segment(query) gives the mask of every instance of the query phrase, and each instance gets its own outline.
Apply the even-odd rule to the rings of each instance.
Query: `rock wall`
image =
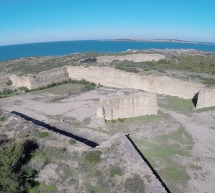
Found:
[[[84,79],[98,84],[99,83],[105,86],[120,88],[132,88],[137,89],[144,90],[148,92],[167,95],[174,96],[187,99],[192,99],[195,94],[199,92],[205,85],[199,83],[181,80],[172,78],[165,76],[156,76],[150,75],[148,76],[135,73],[131,73],[108,67],[104,67],[92,66],[88,67],[78,66],[80,67],[74,66],[68,66],[68,71],[70,78],[79,80]]]
[[[30,79],[28,76],[23,76],[11,75],[10,78],[11,82],[12,80],[12,85],[18,88],[21,87],[25,87],[29,89],[30,91],[32,88],[32,87]]]
[[[32,87],[32,89],[41,88],[39,87],[47,86],[48,84],[60,82],[64,80],[65,80],[69,79],[69,75],[67,71],[67,67],[59,67],[61,68],[56,68],[46,71],[33,75],[30,75],[30,80]]]
[[[159,54],[147,54],[142,53],[138,54],[133,54],[118,56],[101,56],[97,57],[97,62],[100,63],[110,63],[114,61],[114,60],[121,61],[128,61],[137,62],[154,61],[158,61],[162,59],[165,59],[165,55]]]
[[[56,68],[46,71],[36,74],[32,74],[24,76],[18,76],[14,75],[10,76],[11,81],[13,82],[13,86],[18,87],[27,87],[29,90],[39,88],[45,86],[52,83],[60,82],[64,80],[69,79],[69,75],[67,71],[67,67],[59,67],[61,68]]]
[[[101,119],[110,120],[122,118],[126,118],[142,116],[147,115],[157,115],[158,107],[157,102],[157,98],[156,94],[153,94],[145,92],[132,89],[126,89],[120,91],[113,95],[109,95],[106,99],[101,101],[99,106],[97,109],[97,113],[96,117]]]
[[[199,109],[207,107],[211,107],[215,106],[215,88],[205,87],[207,88],[204,88],[199,92],[197,101],[196,108]]]
[[[10,79],[10,77],[8,76],[4,76],[6,77],[0,77],[0,86],[2,86],[6,84]]]

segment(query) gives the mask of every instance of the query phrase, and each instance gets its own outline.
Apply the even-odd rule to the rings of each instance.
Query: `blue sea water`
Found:
[[[193,49],[207,51],[215,51],[215,44],[191,43],[187,43],[165,42],[154,42],[132,41],[110,41],[88,40],[82,41],[74,41],[54,42],[40,43],[24,44],[4,46],[0,46],[0,59],[1,61],[13,59],[26,57],[41,56],[53,56],[64,55],[81,52],[120,52],[125,51],[129,49],[143,50],[150,49]]]

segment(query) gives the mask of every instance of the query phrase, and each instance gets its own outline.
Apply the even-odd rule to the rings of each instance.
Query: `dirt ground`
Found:
[[[111,136],[120,131],[131,136],[138,147],[154,167],[172,192],[177,193],[187,192],[188,193],[201,193],[205,192],[210,193],[214,192],[215,188],[215,170],[214,166],[215,160],[215,112],[213,108],[200,111],[196,110],[193,106],[192,101],[184,100],[174,97],[158,96],[159,112],[157,116],[148,116],[128,119],[109,121],[107,124],[110,130],[109,132],[104,130],[92,128],[90,123],[95,119],[96,110],[99,100],[104,98],[107,95],[116,91],[115,89],[102,87],[88,92],[72,93],[67,89],[61,87],[64,85],[47,89],[26,93],[8,98],[0,99],[0,107],[8,111],[16,111],[44,122],[61,127],[88,137],[95,140],[99,143],[107,139]]]

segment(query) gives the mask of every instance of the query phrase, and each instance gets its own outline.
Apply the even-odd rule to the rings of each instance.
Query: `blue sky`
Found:
[[[215,0],[0,0],[0,45],[14,44],[36,42],[58,41],[71,40],[100,39],[129,38],[145,39],[170,38],[187,40],[208,41],[215,42]]]

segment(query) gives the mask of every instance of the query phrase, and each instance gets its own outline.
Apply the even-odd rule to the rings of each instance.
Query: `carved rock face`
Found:
[[[157,96],[154,94],[132,89],[126,89],[119,91],[117,94],[113,95],[109,95],[106,99],[101,101],[99,106],[97,109],[97,115],[96,113],[97,118],[102,118],[106,120],[110,120],[122,118],[126,118],[142,116],[147,115],[156,115],[158,110],[157,100]]]

